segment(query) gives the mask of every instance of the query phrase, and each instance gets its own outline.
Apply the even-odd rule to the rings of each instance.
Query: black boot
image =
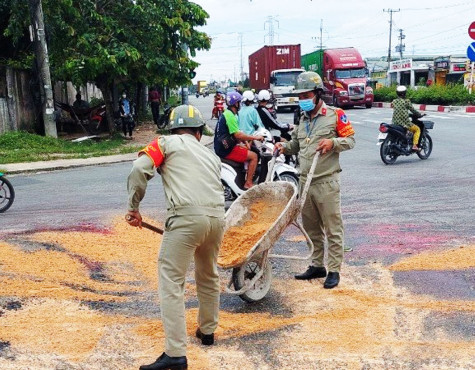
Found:
[[[139,370],[182,370],[187,369],[187,360],[186,356],[178,357],[170,357],[164,353],[153,363],[148,365],[144,365],[140,366]]]
[[[207,335],[202,333],[200,330],[200,328],[199,327],[196,331],[196,337],[199,339],[201,339],[201,343],[204,345],[213,345],[214,343],[214,333],[210,334]]]
[[[307,270],[305,272],[301,274],[295,275],[295,279],[302,280],[307,280],[326,277],[327,273],[325,267],[321,267],[309,266]]]
[[[335,287],[339,284],[340,278],[339,273],[337,272],[329,272],[327,277],[324,283],[324,288],[327,289],[331,289]]]

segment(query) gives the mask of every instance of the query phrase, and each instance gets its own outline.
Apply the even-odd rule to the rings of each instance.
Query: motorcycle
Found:
[[[9,180],[7,180],[3,173],[0,173],[0,213],[4,212],[10,208],[13,202],[15,197],[15,193],[12,185]]]
[[[415,153],[422,160],[428,159],[432,151],[433,145],[432,139],[428,133],[428,129],[433,129],[434,123],[433,121],[421,120],[413,114],[410,115],[413,124],[415,124],[421,129],[421,133],[418,145],[419,149],[417,152],[412,149],[413,143],[413,134],[402,126],[384,123],[380,123],[378,141],[377,145],[380,145],[380,155],[383,162],[388,165],[394,163],[400,155],[408,156]],[[425,116],[424,113],[421,117]]]
[[[195,98],[199,98],[200,94],[199,92],[196,92],[195,96],[197,97]]]
[[[167,105],[164,107],[164,111],[163,113],[159,118],[157,126],[158,126],[158,129],[163,129],[167,126],[171,112],[174,107],[169,105]]]
[[[224,104],[225,102],[223,98],[220,98],[214,101],[214,107],[212,111],[212,115],[211,119],[216,118],[219,120],[224,111]]]
[[[101,127],[102,122],[106,121],[106,105],[102,105],[90,113],[92,114],[91,115],[89,127],[89,131],[94,135],[107,130],[107,125],[102,125]]]
[[[287,181],[292,183],[298,187],[299,179],[298,171],[293,167],[285,163],[285,158],[281,155],[275,156],[275,164],[271,168],[271,160],[273,159],[274,147],[273,137],[267,129],[260,128],[252,135],[259,135],[265,138],[264,144],[255,140],[254,144],[260,157],[253,181],[256,184],[264,182],[267,178],[272,181]],[[244,186],[247,170],[247,163],[240,163],[221,158],[221,180],[224,188],[225,200],[232,201],[245,192]]]

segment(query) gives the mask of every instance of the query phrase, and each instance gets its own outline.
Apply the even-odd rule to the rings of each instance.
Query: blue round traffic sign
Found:
[[[471,60],[469,61],[475,62],[475,42],[472,42],[468,47],[467,52],[467,57]]]

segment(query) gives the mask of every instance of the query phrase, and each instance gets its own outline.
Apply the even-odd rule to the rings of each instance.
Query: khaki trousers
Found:
[[[343,258],[344,232],[340,204],[340,189],[339,176],[332,176],[326,181],[320,181],[311,184],[304,207],[302,211],[302,219],[304,228],[308,234],[314,245],[314,252],[312,256],[312,265],[318,267],[324,267],[324,253],[325,235],[328,242],[328,259],[327,263],[328,271],[335,272],[339,272]]]
[[[195,264],[195,278],[199,305],[198,316],[198,324],[203,334],[210,334],[214,332],[217,326],[218,319],[220,286],[216,261],[224,231],[224,219],[220,218],[204,216],[172,216],[167,219],[158,261],[159,277],[159,292],[161,313],[165,334],[165,353],[172,357],[185,356],[187,339],[184,298],[185,279],[187,270],[193,257]]]

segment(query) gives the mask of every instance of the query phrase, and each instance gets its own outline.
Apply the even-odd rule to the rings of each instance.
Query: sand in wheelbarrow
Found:
[[[218,257],[218,265],[225,268],[242,264],[246,259],[247,254],[250,250],[270,228],[280,215],[285,207],[287,203],[280,203],[276,202],[271,204],[263,201],[258,201],[249,208],[250,216],[241,226],[235,226],[228,228],[225,232]]]

